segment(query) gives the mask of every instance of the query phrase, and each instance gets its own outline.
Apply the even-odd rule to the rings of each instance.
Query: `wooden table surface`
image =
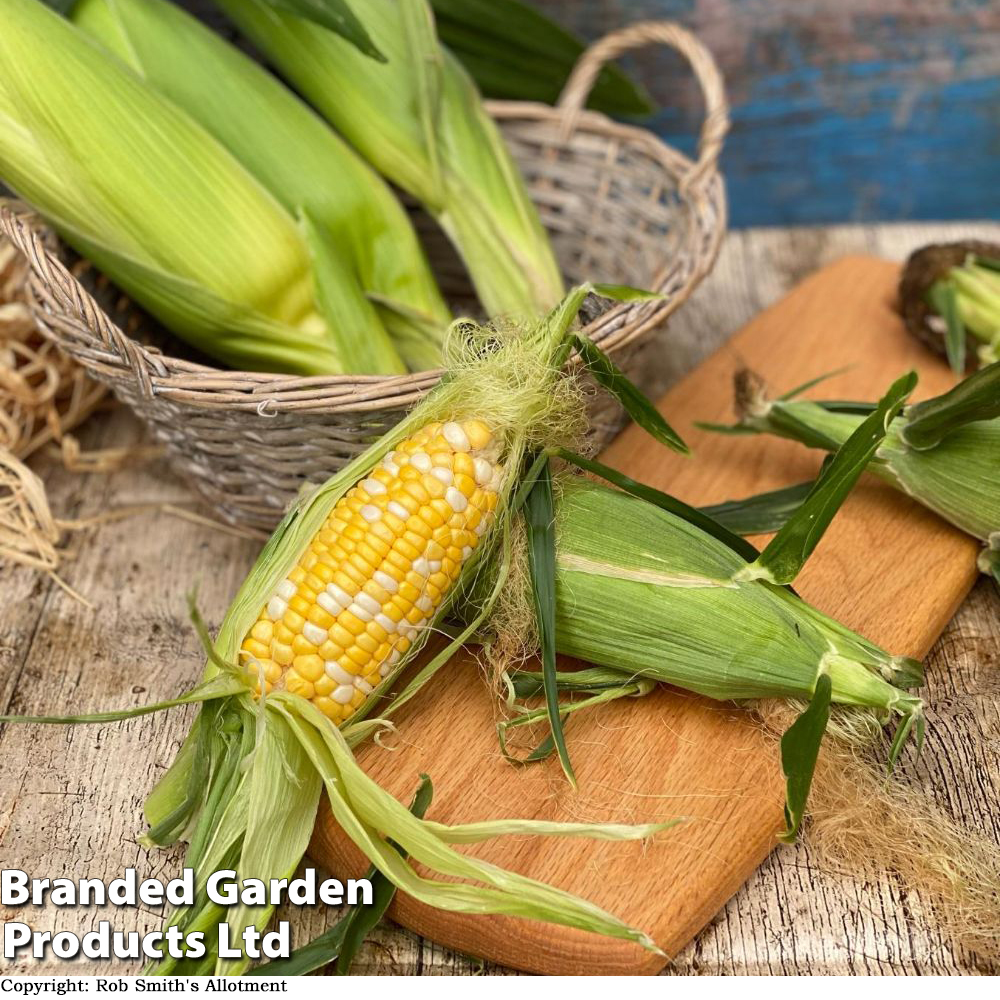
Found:
[[[170,698],[199,677],[202,659],[186,615],[184,593],[197,585],[200,605],[210,623],[218,623],[259,544],[160,512],[104,524],[80,537],[63,577],[95,607],[78,604],[47,576],[0,564],[0,714],[79,713]],[[100,727],[0,727],[0,859],[5,867],[19,867],[36,877],[115,877],[131,866],[142,876],[171,877],[178,869],[179,853],[147,852],[136,843],[142,799],[178,748],[194,712],[188,709]],[[921,901],[898,884],[858,881],[848,872],[820,871],[804,846],[780,847],[692,944],[668,968],[666,974],[938,974],[982,972],[942,941]],[[929,731],[924,754],[901,775],[962,822],[1000,841],[1000,599],[993,584],[981,580],[927,660]],[[923,242],[969,235],[998,238],[997,225],[923,224],[788,230],[745,230],[728,236],[717,268],[661,336],[648,390],[659,393],[808,273],[845,253],[862,250],[898,259]],[[189,501],[184,489],[160,463],[106,475],[70,474],[44,460],[35,464],[49,485],[53,507],[59,517],[87,517],[127,502]],[[506,973],[385,924],[373,935],[354,966],[358,973],[435,974]],[[27,920],[34,928],[84,932],[106,917],[117,930],[154,930],[160,919],[154,910],[109,911],[47,908],[3,911],[3,919]],[[86,449],[133,443],[141,438],[137,424],[121,409],[94,419],[79,435]],[[55,973],[134,973],[136,967],[114,962],[79,965],[50,960],[40,966],[18,961],[14,972]],[[302,943],[327,925],[333,913],[297,910],[292,916],[295,942]]]

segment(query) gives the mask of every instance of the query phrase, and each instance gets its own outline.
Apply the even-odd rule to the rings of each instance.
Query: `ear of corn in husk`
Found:
[[[399,373],[405,369],[371,303],[331,239],[312,240],[274,196],[198,123],[143,82],[135,73],[37,0],[2,0],[3,30],[0,45],[0,178],[54,224],[65,240],[168,327],[206,353],[233,366],[305,374],[339,373],[357,365],[370,372]]]
[[[255,0],[218,0],[219,5],[275,66],[380,173],[423,203],[453,241],[465,262],[481,302],[490,316],[511,315],[530,318],[554,306],[562,293],[561,277],[545,232],[496,125],[487,114],[472,81],[457,60],[439,44],[427,0],[355,3],[351,5],[388,61],[381,64],[365,56],[343,38],[313,22]]]
[[[149,84],[205,127],[275,196],[292,216],[307,220],[305,232],[316,256],[334,255],[333,268],[360,285],[412,371],[430,369],[441,364],[441,342],[450,317],[404,209],[385,182],[309,108],[261,66],[172,3],[161,0],[78,0],[71,12],[73,22],[130,65]],[[357,335],[365,337],[368,324],[358,324]],[[335,301],[330,314],[340,315]]]
[[[998,474],[1000,467],[1000,364],[993,364],[975,373],[947,393],[908,407],[892,424],[868,466],[869,471],[987,545],[979,564],[987,572],[995,572],[996,555],[1000,542],[1000,492]],[[759,433],[770,433],[829,451],[835,451],[865,418],[868,403],[825,403],[790,397],[769,400],[762,382],[750,373],[740,375],[737,393],[743,418],[734,429]]]

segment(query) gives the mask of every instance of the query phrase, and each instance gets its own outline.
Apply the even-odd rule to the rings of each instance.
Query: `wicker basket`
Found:
[[[662,291],[663,300],[613,306],[586,324],[586,333],[607,351],[633,348],[685,300],[713,264],[725,226],[725,190],[715,167],[729,119],[722,83],[711,55],[689,32],[673,24],[648,22],[614,33],[595,44],[581,57],[556,107],[524,102],[492,102],[488,104],[524,174],[567,279],[619,282]],[[132,338],[145,324],[128,322],[124,333],[93,296],[45,245],[30,216],[0,209],[0,227],[29,258],[29,295],[41,330],[137,412],[167,449],[175,469],[227,520],[263,528],[271,527],[305,481],[322,481],[357,454],[437,382],[438,371],[395,377],[295,377],[221,370],[169,355],[170,342],[162,349]],[[619,124],[582,106],[603,63],[627,51],[654,42],[672,46],[689,60],[705,97],[706,113],[696,163],[641,128]],[[617,430],[617,415],[599,414],[599,433],[606,438]],[[432,244],[428,248],[435,269],[448,270]]]

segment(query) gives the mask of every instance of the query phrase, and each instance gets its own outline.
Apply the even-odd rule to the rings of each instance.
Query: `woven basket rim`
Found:
[[[487,110],[497,121],[529,121],[573,135],[587,133],[640,149],[674,178],[700,244],[696,253],[665,260],[650,289],[664,294],[662,299],[617,303],[582,329],[584,333],[606,351],[622,348],[660,324],[684,302],[714,263],[725,231],[726,209],[724,186],[717,169],[717,158],[729,120],[720,78],[708,51],[686,30],[668,22],[649,22],[631,26],[596,43],[581,58],[556,106],[524,101],[485,101]],[[100,380],[114,382],[131,375],[145,398],[160,396],[202,408],[254,410],[261,415],[317,412],[366,412],[406,407],[418,401],[440,379],[441,369],[394,376],[362,375],[299,376],[229,370],[174,357],[131,338],[114,322],[44,242],[37,215],[0,200],[0,229],[30,260],[29,290],[41,330]],[[652,40],[678,46],[690,60],[705,94],[707,115],[695,161],[643,127],[621,123],[581,106],[598,70],[609,57]],[[53,297],[63,312],[60,316],[46,300]]]

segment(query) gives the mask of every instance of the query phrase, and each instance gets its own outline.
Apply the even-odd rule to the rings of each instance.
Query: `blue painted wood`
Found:
[[[723,157],[734,226],[880,220],[975,218],[1000,219],[1000,0],[536,0],[547,12],[590,39],[641,18],[670,17],[693,29],[712,50],[724,71],[733,108],[733,128]],[[670,142],[690,150],[700,108],[697,92],[679,59],[662,51],[644,52],[626,63],[649,87],[662,108],[650,124]]]

